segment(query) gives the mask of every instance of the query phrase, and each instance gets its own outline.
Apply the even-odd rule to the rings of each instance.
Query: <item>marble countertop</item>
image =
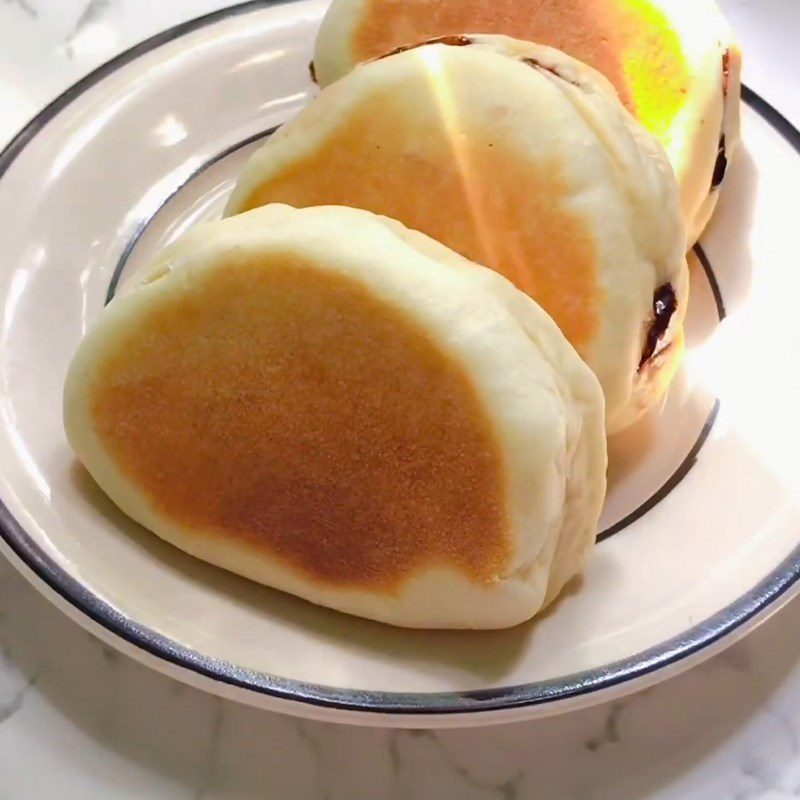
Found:
[[[44,600],[0,558],[0,800],[36,800],[57,796],[66,800],[150,800],[285,798],[292,800],[421,799],[496,800],[783,800],[800,794],[800,601],[796,601],[751,635],[716,658],[664,684],[610,704],[532,723],[465,731],[381,731],[307,722],[262,712],[208,696],[151,671],[95,640]],[[205,0],[0,0],[0,145],[56,94],[114,53],[172,24],[233,3]],[[795,83],[800,72],[800,2],[796,0],[723,0],[723,5],[745,46],[747,82],[800,126],[800,100]]]

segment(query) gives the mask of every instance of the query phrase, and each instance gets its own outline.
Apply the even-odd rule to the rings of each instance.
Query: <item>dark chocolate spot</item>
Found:
[[[473,43],[472,39],[466,36],[453,34],[437,37],[415,43],[400,46],[380,56],[373,60],[378,60],[420,47],[435,44],[442,44],[450,46],[467,46]]]
[[[723,54],[722,59],[722,63],[723,79],[722,83],[723,97],[727,97],[730,79],[730,51],[726,50]]]
[[[656,288],[653,299],[653,315],[648,330],[638,369],[639,371],[656,355],[658,345],[668,328],[673,315],[677,309],[677,299],[672,285],[668,283]]]
[[[314,62],[313,60],[309,62],[308,68],[312,82],[316,84],[318,83],[315,68]]]
[[[568,83],[579,88],[582,88],[580,83],[565,76],[554,67],[549,65],[544,64],[533,58],[529,57],[521,59],[522,62],[538,70],[547,72]]]
[[[718,152],[713,174],[711,188],[711,192],[719,187],[723,181],[727,170],[728,162],[726,151],[725,135],[723,133],[720,138]]]

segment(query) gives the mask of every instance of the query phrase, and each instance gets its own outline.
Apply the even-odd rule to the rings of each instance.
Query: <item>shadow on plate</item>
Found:
[[[646,414],[639,422],[609,439],[608,489],[614,513],[605,516],[602,527],[608,527],[633,512],[640,503],[668,481],[695,444],[714,406],[715,398],[691,385],[683,367],[675,377],[663,403]],[[697,254],[691,250],[687,256],[691,275],[690,301],[686,322],[686,341],[687,353],[702,345],[721,326],[715,293],[719,290],[725,314],[730,314],[744,301],[751,285],[753,263],[749,248],[749,238],[754,219],[758,186],[758,169],[746,147],[742,145],[733,161],[725,181],[717,210],[701,240],[704,252],[710,263],[711,275],[706,274]],[[651,479],[636,487],[632,494],[626,486],[639,470],[652,475]],[[612,494],[618,489],[631,495],[621,501]]]
[[[726,313],[731,314],[745,302],[751,286],[754,265],[749,242],[755,219],[757,204],[759,177],[755,160],[743,143],[737,151],[725,179],[716,211],[701,238],[701,244],[710,260],[724,298]]]
[[[258,584],[195,558],[162,540],[126,516],[103,492],[80,463],[73,460],[70,477],[73,488],[107,523],[109,535],[122,535],[162,568],[181,575],[182,579],[221,595],[225,604],[246,605],[260,616],[269,617],[286,627],[299,627],[319,638],[344,646],[378,653],[404,663],[437,663],[469,672],[483,682],[499,681],[515,663],[519,655],[530,647],[528,640],[534,635],[535,623],[525,623],[510,629],[495,631],[436,631],[403,629],[363,619],[318,606],[289,594]]]

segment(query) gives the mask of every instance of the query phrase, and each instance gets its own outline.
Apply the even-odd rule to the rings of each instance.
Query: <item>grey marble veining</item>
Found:
[[[2,562],[0,580],[0,798],[38,798],[43,787],[57,787],[65,800],[103,798],[291,798],[295,800],[328,800],[424,798],[582,800],[780,799],[800,796],[800,640],[800,603],[795,603],[732,649],[678,678],[611,704],[536,722],[462,731],[384,731],[310,722],[262,712],[212,697],[150,671],[102,644],[70,622]]]
[[[67,58],[72,59],[74,56],[74,44],[77,38],[81,36],[88,28],[102,20],[112,6],[113,0],[89,0],[81,11],[75,22],[73,27],[64,40],[63,47]]]
[[[3,0],[6,5],[11,5],[15,6],[25,14],[33,18],[38,17],[38,12],[35,6],[28,0]]]

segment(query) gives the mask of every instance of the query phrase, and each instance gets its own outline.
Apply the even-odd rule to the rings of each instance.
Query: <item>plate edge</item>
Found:
[[[217,682],[281,700],[341,710],[400,715],[452,715],[505,710],[552,704],[585,695],[605,695],[607,690],[627,684],[631,691],[644,679],[688,659],[725,638],[756,624],[800,589],[800,545],[751,591],[685,633],[632,657],[562,679],[472,692],[428,693],[397,693],[343,689],[294,681],[239,668],[224,661],[208,658],[130,620],[62,570],[28,535],[6,506],[0,501],[0,538],[33,574],[81,614],[122,640],[158,659]],[[118,69],[161,46],[208,25],[241,14],[283,4],[292,0],[250,0],[177,24],[138,43],[97,67],[64,91],[21,128],[0,153],[0,179],[31,140],[71,102]],[[800,132],[787,118],[748,86],[742,85],[742,99],[800,154]]]

